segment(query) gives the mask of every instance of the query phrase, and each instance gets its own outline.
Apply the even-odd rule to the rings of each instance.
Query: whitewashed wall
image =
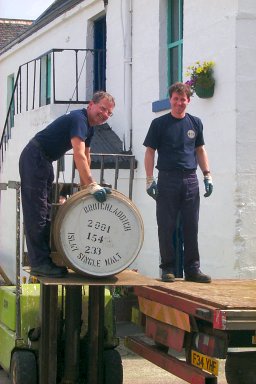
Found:
[[[236,39],[237,51],[236,55],[237,63],[237,71],[236,75],[237,83],[236,93],[237,101],[236,109],[237,123],[237,129],[236,133],[237,145],[236,184],[236,210],[235,214],[236,222],[236,231],[234,240],[236,259],[236,269],[240,276],[245,277],[256,277],[256,171],[256,159],[255,152],[256,136],[255,123],[256,119],[255,96],[256,77],[254,66],[256,59],[255,39],[256,29],[256,6],[255,2],[251,1],[244,2],[239,0],[239,12],[237,16],[237,30]]]
[[[206,143],[214,182],[214,192],[210,198],[205,199],[201,175],[198,171],[201,185],[201,214],[199,240],[202,270],[215,278],[256,277],[255,226],[255,213],[256,169],[254,149],[255,138],[255,74],[254,67],[256,51],[254,47],[256,3],[252,0],[243,1],[223,0],[220,8],[218,2],[207,2],[203,0],[185,0],[184,5],[184,69],[198,60],[214,60],[216,84],[214,97],[205,101],[195,96],[190,101],[189,112],[202,118]],[[166,97],[168,87],[166,73],[166,0],[110,0],[107,9],[107,89],[116,99],[115,115],[110,119],[110,124],[125,143],[127,151],[131,145],[138,162],[135,178],[133,199],[143,217],[145,228],[145,238],[142,251],[132,267],[147,275],[158,276],[159,255],[154,201],[145,193],[144,156],[143,141],[151,121],[155,117],[168,111],[157,114],[152,112],[152,102]],[[104,12],[103,2],[99,0],[86,0],[0,57],[0,82],[3,86],[2,94],[6,94],[6,79],[9,74],[16,72],[19,65],[32,59],[52,48],[92,48],[92,21]],[[28,138],[66,110],[47,106],[20,117],[17,121],[4,172],[0,176],[3,183],[9,176],[18,177],[17,166],[19,153]],[[0,250],[1,262],[11,277],[15,274],[14,252],[9,240],[13,235],[13,227],[9,222],[3,232],[1,223]],[[0,222],[5,223],[10,211],[1,197]],[[6,103],[2,102],[0,110],[0,124],[3,128]],[[120,188],[126,183],[126,177],[124,173]]]
[[[204,199],[203,194],[203,184],[201,196],[201,213],[199,242],[201,251],[201,259],[202,269],[215,277],[231,277],[237,275],[234,269],[235,257],[234,243],[235,229],[235,188],[236,182],[235,178],[236,162],[236,83],[235,79],[236,73],[236,16],[238,11],[236,2],[226,0],[221,8],[216,2],[206,2],[200,1],[194,2],[185,2],[184,17],[184,67],[192,64],[196,61],[212,60],[216,62],[215,69],[216,86],[214,97],[207,100],[199,99],[196,95],[192,98],[189,111],[202,118],[204,125],[204,132],[214,184],[214,191],[211,197]]]
[[[205,135],[214,181],[214,194],[208,199],[202,198],[200,232],[200,239],[202,263],[204,269],[215,277],[229,277],[256,278],[256,250],[255,235],[256,231],[255,212],[255,174],[256,170],[254,145],[256,135],[255,128],[255,73],[253,66],[256,58],[255,43],[254,39],[256,26],[256,3],[252,0],[244,2],[228,0],[223,2],[221,7],[215,2],[199,1],[185,1],[184,36],[184,66],[190,65],[197,60],[213,60],[217,63],[215,68],[216,86],[214,97],[208,100],[204,100],[194,97],[191,103],[190,111],[202,117],[205,128]]]

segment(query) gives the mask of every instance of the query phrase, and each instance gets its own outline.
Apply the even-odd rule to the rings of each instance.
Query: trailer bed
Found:
[[[189,322],[188,316],[192,316],[212,323],[213,328],[223,330],[231,330],[256,329],[256,280],[237,280],[217,279],[208,284],[201,284],[177,279],[172,283],[164,283],[159,281],[159,287],[135,287],[135,293],[138,297],[139,302],[142,312],[149,316],[156,312],[163,313],[158,320],[169,315],[170,309],[180,311],[183,315],[184,321]]]
[[[172,283],[164,283],[159,280],[159,286],[134,286],[134,291],[138,298],[139,310],[142,314],[145,337],[127,337],[126,344],[129,349],[186,381],[192,384],[217,384],[218,368],[218,359],[226,359],[226,376],[228,384],[237,383],[241,384],[248,383],[256,384],[255,375],[256,349],[256,280],[217,279],[208,284],[201,284],[177,279]],[[173,355],[172,351],[180,352],[185,351],[186,361],[178,359]],[[243,377],[242,382],[239,377]]]
[[[244,280],[218,279],[214,280],[209,284],[202,284],[190,282],[187,282],[183,280],[176,279],[176,281],[172,283],[161,283],[161,289],[175,296],[184,298],[222,309],[247,309],[256,310],[256,280]]]

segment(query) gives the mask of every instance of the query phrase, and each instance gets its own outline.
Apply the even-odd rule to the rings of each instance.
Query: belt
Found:
[[[37,139],[34,138],[30,140],[31,143],[38,148],[45,159],[51,162],[54,160],[45,152],[45,151]]]
[[[196,173],[196,169],[188,169],[176,168],[178,169],[166,170],[159,170],[159,173],[167,175],[176,174],[194,174]]]

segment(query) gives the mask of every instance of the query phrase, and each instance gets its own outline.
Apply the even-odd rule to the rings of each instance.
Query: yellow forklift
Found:
[[[116,348],[119,342],[116,336],[116,327],[114,310],[113,295],[115,281],[110,279],[103,282],[101,275],[81,274],[81,270],[66,258],[63,262],[68,264],[72,271],[68,275],[67,279],[37,279],[31,276],[27,278],[21,278],[21,267],[27,268],[25,244],[21,234],[20,201],[20,183],[15,181],[0,184],[1,193],[8,193],[8,189],[16,189],[16,283],[12,285],[2,269],[1,275],[5,276],[5,284],[0,287],[0,366],[9,374],[12,384],[29,384],[82,383],[123,384],[123,373],[121,357]],[[61,185],[55,185],[55,202],[53,212],[53,223],[60,207],[68,214],[65,204],[70,204],[72,195],[62,207],[58,201]],[[130,175],[133,180],[134,157],[127,155],[131,161]],[[130,181],[129,186],[130,198],[132,191],[132,185]],[[121,267],[121,271],[128,266],[126,262]],[[104,176],[101,168],[101,183]],[[117,187],[117,179],[115,175],[115,187]],[[53,251],[53,258],[58,254]],[[116,219],[117,214],[111,213]],[[108,263],[110,268],[111,259]]]

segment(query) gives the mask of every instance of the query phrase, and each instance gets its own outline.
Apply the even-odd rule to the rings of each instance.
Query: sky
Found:
[[[55,0],[0,0],[0,18],[23,19],[34,20],[38,18]]]

